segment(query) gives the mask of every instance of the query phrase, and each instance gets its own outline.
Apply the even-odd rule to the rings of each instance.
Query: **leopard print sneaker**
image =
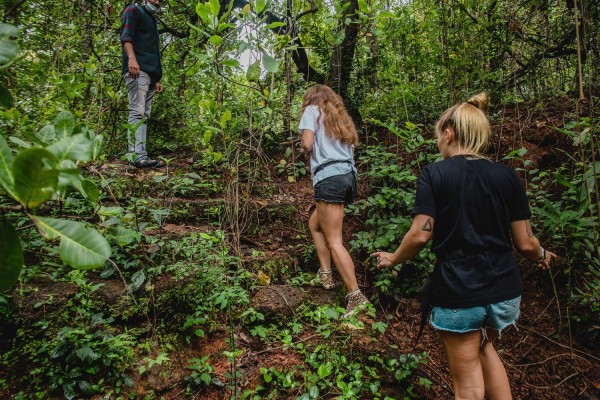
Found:
[[[347,306],[345,312],[341,317],[343,319],[348,318],[358,313],[368,306],[369,300],[362,293],[359,289],[346,295]]]
[[[315,278],[311,282],[311,286],[320,286],[327,290],[335,288],[335,283],[332,274],[332,270],[323,270],[319,269]]]

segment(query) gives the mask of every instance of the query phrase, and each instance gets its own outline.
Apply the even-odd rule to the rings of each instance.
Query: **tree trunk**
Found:
[[[345,35],[341,44],[333,49],[328,76],[325,83],[329,86],[341,96],[352,118],[357,126],[362,125],[362,119],[358,109],[358,106],[349,95],[348,90],[354,63],[354,58],[360,26],[357,13],[358,5],[358,0],[350,0],[350,5],[345,11],[341,18],[340,26],[345,24],[346,18],[351,21],[344,27]]]

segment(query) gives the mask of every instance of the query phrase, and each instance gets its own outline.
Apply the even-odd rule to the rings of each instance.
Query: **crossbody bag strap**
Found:
[[[350,160],[332,160],[318,166],[315,171],[314,174],[315,175],[326,167],[331,165],[341,163],[345,163],[352,164],[352,161]]]

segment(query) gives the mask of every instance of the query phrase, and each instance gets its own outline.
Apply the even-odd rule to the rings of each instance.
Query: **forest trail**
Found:
[[[131,388],[137,398],[196,399],[263,398],[338,398],[351,395],[364,380],[364,371],[370,371],[371,385],[365,398],[395,398],[400,391],[422,399],[452,399],[452,384],[442,348],[435,331],[427,325],[414,353],[417,359],[405,360],[412,349],[421,319],[418,296],[384,298],[374,285],[377,275],[365,254],[353,253],[359,285],[373,301],[375,314],[360,317],[365,329],[350,329],[339,321],[345,294],[341,286],[329,291],[308,284],[318,269],[307,224],[313,208],[313,191],[309,176],[290,179],[289,170],[278,168],[276,162],[265,163],[263,174],[258,179],[241,170],[236,180],[225,168],[215,170],[199,165],[191,154],[169,154],[166,169],[135,169],[122,160],[109,160],[89,168],[87,173],[98,178],[105,194],[100,211],[95,215],[106,228],[111,226],[115,214],[142,233],[139,244],[117,250],[114,259],[122,268],[121,272],[107,268],[89,272],[85,280],[55,281],[50,275],[40,276],[20,286],[12,322],[4,332],[16,332],[17,327],[34,327],[46,320],[41,341],[53,336],[83,303],[103,318],[113,318],[112,325],[121,333],[133,332],[146,339],[127,362]],[[566,305],[557,300],[565,296],[553,290],[553,275],[522,264],[525,289],[522,302],[522,313],[515,327],[508,327],[495,346],[505,363],[515,399],[571,399],[594,400],[600,398],[600,355],[598,345],[588,341],[593,335],[574,335],[569,329]],[[535,115],[514,109],[504,109],[507,118],[496,128],[492,152],[505,155],[510,148],[527,148],[527,159],[541,168],[558,163],[561,156],[554,148],[568,149],[568,142],[549,127],[559,124],[559,114]],[[365,217],[358,212],[347,212],[343,239],[347,245],[363,227]],[[369,179],[361,175],[359,182],[359,201],[372,195]],[[20,337],[0,342],[0,351],[20,342]],[[382,142],[392,148],[397,138],[383,136]],[[21,388],[0,389],[3,397]],[[523,160],[506,158],[505,162],[519,165]],[[336,376],[355,383],[348,385],[338,382]],[[372,168],[359,162],[359,172]],[[15,367],[28,370],[25,361]],[[415,279],[409,274],[396,279]],[[405,155],[404,163],[415,155]],[[58,389],[55,399],[63,398]],[[0,378],[10,373],[0,371]]]
[[[90,284],[98,286],[90,297],[117,320],[122,329],[142,330],[155,339],[147,355],[139,354],[131,366],[148,365],[145,369],[132,368],[133,386],[138,396],[160,395],[163,399],[226,399],[266,385],[277,371],[292,372],[279,378],[294,393],[302,392],[302,380],[294,390],[294,377],[310,362],[305,350],[323,347],[343,348],[347,363],[360,354],[360,359],[400,359],[411,351],[420,321],[419,301],[414,298],[402,298],[395,302],[375,302],[375,317],[362,318],[366,329],[349,330],[337,321],[343,301],[343,289],[326,290],[309,286],[308,279],[319,267],[306,254],[310,241],[307,223],[312,203],[312,189],[308,177],[293,183],[273,170],[270,180],[251,185],[252,196],[246,196],[246,233],[241,236],[239,250],[242,264],[260,284],[251,289],[250,308],[262,315],[262,319],[241,323],[240,314],[219,313],[209,328],[200,325],[203,334],[167,345],[158,331],[169,325],[174,314],[188,312],[180,291],[187,286],[201,283],[200,276],[178,276],[176,271],[159,275],[136,289],[134,301],[129,288],[117,276],[105,280],[96,273],[91,273]],[[527,272],[522,312],[516,328],[509,327],[495,346],[505,363],[516,399],[597,399],[600,388],[599,354],[597,347],[583,346],[570,336],[551,290],[540,282],[540,272]],[[213,231],[223,216],[214,211],[228,202],[226,195],[213,193],[191,160],[175,158],[166,170],[135,170],[120,161],[106,163],[99,169],[112,197],[104,206],[122,206],[132,197],[144,200],[145,208],[137,210],[145,240],[142,248],[149,254],[160,252],[164,241],[185,242],[186,238]],[[427,325],[414,353],[420,356],[428,352],[425,361],[406,371],[389,366],[380,371],[378,393],[394,398],[397,388],[396,373],[408,373],[412,378],[414,395],[426,399],[452,399],[452,385],[442,348],[433,329]],[[33,281],[31,295],[19,298],[18,310],[20,323],[30,324],[64,308],[79,295],[77,284]],[[209,385],[188,391],[190,364],[201,359],[209,360],[211,368]],[[364,260],[356,259],[358,281],[368,295],[372,292],[371,279]],[[273,330],[283,329],[289,321],[296,321],[296,330],[283,343],[270,336]],[[347,243],[359,224],[356,216],[348,215],[344,235]],[[170,362],[147,364],[163,352],[162,345],[169,346]],[[337,398],[342,390],[334,388],[319,398]],[[230,384],[233,370],[237,373],[236,386]],[[369,189],[363,186],[358,192],[365,194]],[[325,314],[315,316],[315,309]],[[151,299],[142,305],[140,299]]]

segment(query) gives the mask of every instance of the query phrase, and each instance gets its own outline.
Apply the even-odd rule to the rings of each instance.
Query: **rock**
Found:
[[[336,291],[328,291],[324,289],[311,287],[301,289],[293,286],[285,285],[273,285],[271,286],[259,287],[253,296],[250,302],[250,306],[265,315],[266,319],[291,316],[296,308],[304,302],[309,300],[317,304],[335,304]]]

